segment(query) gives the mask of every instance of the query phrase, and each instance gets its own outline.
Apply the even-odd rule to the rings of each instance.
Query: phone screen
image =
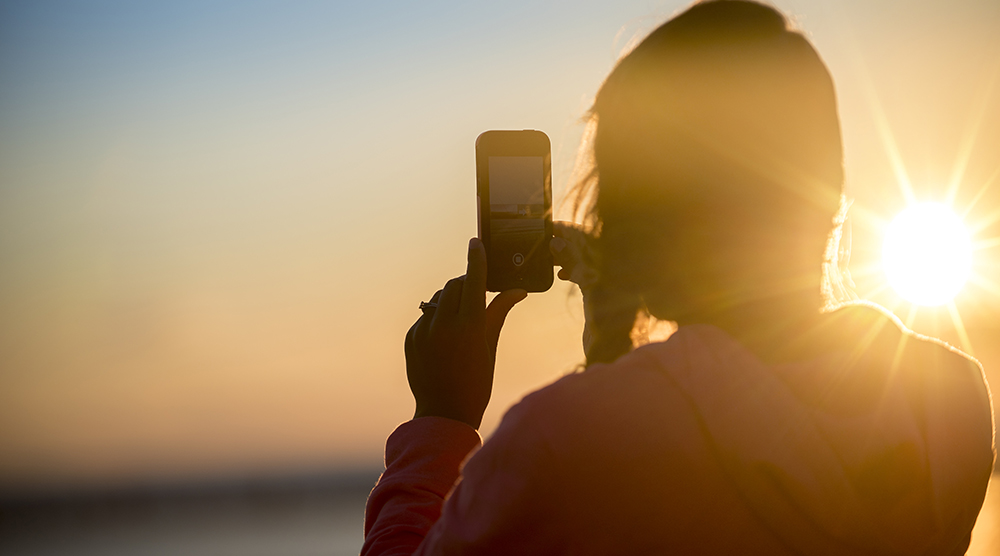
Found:
[[[482,133],[476,141],[477,171],[477,186],[480,234],[486,248],[488,265],[487,288],[491,291],[501,291],[513,288],[523,288],[530,292],[543,292],[551,287],[553,279],[553,264],[548,242],[552,235],[551,206],[550,143],[543,132],[532,130],[493,130]]]
[[[511,264],[520,268],[545,237],[544,169],[542,156],[489,156],[490,209],[492,246],[497,253],[509,255]]]

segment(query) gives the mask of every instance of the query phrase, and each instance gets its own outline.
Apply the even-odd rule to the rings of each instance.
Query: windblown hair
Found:
[[[592,164],[576,190],[577,207],[595,231],[595,264],[599,279],[589,298],[593,306],[588,363],[613,360],[632,348],[637,315],[684,323],[703,314],[792,294],[811,296],[819,312],[841,288],[828,277],[837,264],[837,242],[844,216],[841,136],[833,84],[826,67],[805,37],[792,29],[783,15],[768,6],[743,0],[713,0],[699,3],[657,28],[620,61],[602,85],[591,110],[587,149]]]

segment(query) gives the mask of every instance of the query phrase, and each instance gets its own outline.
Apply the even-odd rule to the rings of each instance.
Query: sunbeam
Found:
[[[965,353],[975,357],[973,347],[966,330],[964,323],[954,302],[948,302],[947,308],[953,324],[960,341],[962,349]]]
[[[969,278],[970,282],[992,294],[1000,297],[1000,287],[992,281],[987,278],[982,276],[974,271],[973,271]]]
[[[911,204],[916,201],[911,182],[903,162],[902,157],[889,124],[863,55],[852,30],[849,26],[843,26],[843,34],[844,44],[852,59],[857,80],[863,91],[876,124],[882,143],[893,169],[897,183],[907,204]]]
[[[866,292],[862,295],[859,296],[863,299],[870,299],[876,296],[889,289],[889,285],[886,283],[878,286],[873,289]]]
[[[915,304],[911,304],[906,318],[904,324],[907,329],[912,329],[919,309],[919,305]]]
[[[951,205],[954,201],[959,189],[981,126],[986,112],[990,105],[990,99],[1000,71],[1000,61],[994,63],[993,68],[985,86],[981,88],[970,118],[967,122],[966,129],[962,136],[962,140],[947,190],[946,199],[946,204]]]
[[[973,209],[981,199],[986,192],[988,192],[991,187],[1000,175],[1000,168],[999,166],[980,188],[960,217],[964,219]],[[972,229],[978,230],[977,226]]]
[[[994,237],[973,242],[972,249],[975,251],[985,250],[1000,246],[1000,237]]]
[[[980,232],[985,229],[1000,221],[1000,208],[997,208],[984,218],[978,221],[975,226],[973,226],[971,230],[973,234]]]
[[[870,107],[878,129],[884,147],[893,169],[899,187],[907,204],[915,204],[916,200],[910,180],[894,137],[885,114],[873,85],[865,72],[862,81],[870,103]]]

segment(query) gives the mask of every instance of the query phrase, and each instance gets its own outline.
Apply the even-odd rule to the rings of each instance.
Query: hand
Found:
[[[567,280],[577,284],[585,296],[596,282],[598,276],[594,267],[591,245],[593,237],[581,228],[571,223],[557,221],[553,223],[555,237],[550,242],[550,250],[553,254],[555,265],[562,267],[557,274],[560,279]]]
[[[480,240],[473,238],[469,244],[467,274],[451,280],[430,299],[439,306],[427,310],[408,331],[405,340],[407,378],[416,402],[415,418],[427,416],[445,417],[464,422],[478,429],[491,396],[497,345],[501,328],[510,309],[528,295],[525,290],[518,289],[501,292],[486,307],[486,252]]]

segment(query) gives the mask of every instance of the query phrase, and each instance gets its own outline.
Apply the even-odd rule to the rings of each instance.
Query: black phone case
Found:
[[[487,253],[487,290],[495,292],[518,288],[533,292],[544,292],[551,288],[554,280],[553,259],[548,245],[553,234],[551,188],[551,156],[549,139],[543,132],[534,130],[507,131],[502,129],[483,132],[476,140],[477,182],[479,237],[483,242]],[[491,232],[491,215],[489,173],[489,156],[540,156],[543,160],[544,216],[544,233],[519,241],[494,241]]]

